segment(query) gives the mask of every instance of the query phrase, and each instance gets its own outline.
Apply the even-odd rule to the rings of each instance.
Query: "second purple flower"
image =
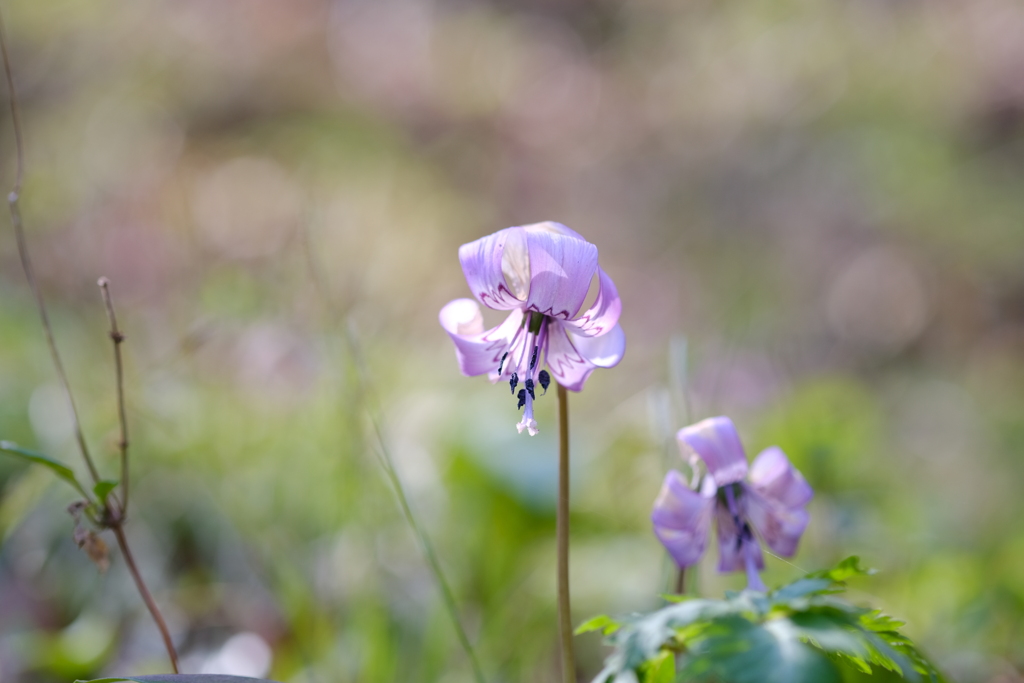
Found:
[[[493,382],[507,380],[523,416],[517,426],[520,433],[525,429],[534,436],[538,431],[532,408],[538,388],[546,392],[552,378],[568,390],[579,391],[595,368],[614,366],[624,357],[625,336],[618,322],[622,304],[612,279],[598,265],[598,248],[561,223],[545,222],[508,228],[459,247],[459,258],[468,284],[476,299],[455,299],[439,312],[440,323],[454,341],[460,370],[467,376],[487,374]],[[486,331],[478,302],[492,309],[512,311],[503,323]],[[598,293],[590,309],[580,313],[595,275],[598,279]]]
[[[745,452],[732,421],[726,417],[714,417],[679,430],[677,439],[684,456],[694,456],[704,463],[706,474],[692,489],[678,471],[668,472],[651,516],[655,533],[680,568],[696,564],[706,547],[712,519],[716,522],[719,544],[719,572],[746,570],[749,586],[752,590],[766,590],[758,572],[764,569],[761,541],[779,556],[788,557],[793,555],[809,520],[806,506],[813,496],[811,487],[778,447],[770,447],[759,454],[748,469]]]

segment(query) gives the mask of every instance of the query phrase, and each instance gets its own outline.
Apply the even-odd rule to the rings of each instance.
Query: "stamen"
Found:
[[[498,373],[499,379],[502,374],[504,363],[507,358],[508,354],[507,350],[502,356],[499,364]]]
[[[539,346],[535,345],[533,351],[532,357],[530,362],[529,369],[532,370],[536,365],[539,348]]]
[[[509,381],[511,392],[514,396],[516,393],[516,388],[518,384],[518,373],[513,372]]]
[[[543,389],[545,394],[550,384],[551,379],[549,373],[545,370],[541,370],[538,375],[538,380],[540,384]]]
[[[518,394],[518,401],[517,410],[522,408],[526,403],[526,390],[521,389]]]
[[[737,516],[733,518],[739,531],[736,541],[736,550],[739,551],[742,545],[746,542],[753,542],[754,540],[753,533],[748,522],[743,521],[741,526],[739,517]]]
[[[531,398],[535,400],[534,383],[532,379],[527,379],[525,382],[525,389],[529,394]]]

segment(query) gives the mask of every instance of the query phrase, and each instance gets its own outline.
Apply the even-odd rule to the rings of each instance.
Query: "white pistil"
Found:
[[[531,437],[539,432],[534,416],[533,407],[542,360],[546,356],[547,330],[547,320],[542,320],[538,328],[531,331],[529,324],[525,324],[518,329],[503,354],[499,365],[497,379],[500,380],[505,377],[513,378],[517,381],[510,384],[513,395],[517,397],[518,407],[524,411],[517,428],[520,433],[527,429]]]
[[[525,399],[525,404],[523,416],[519,423],[515,426],[520,434],[526,428],[529,432],[530,436],[534,436],[539,432],[536,421],[533,416],[533,398],[526,392]]]

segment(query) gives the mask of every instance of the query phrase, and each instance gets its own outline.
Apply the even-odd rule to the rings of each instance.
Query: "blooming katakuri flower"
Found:
[[[455,343],[458,365],[465,376],[488,374],[493,383],[507,379],[523,416],[517,427],[520,433],[526,428],[532,436],[538,432],[532,408],[538,386],[546,392],[552,378],[568,390],[579,391],[595,367],[613,367],[624,357],[625,336],[618,322],[622,304],[612,279],[598,265],[598,249],[570,228],[554,221],[508,228],[459,247],[459,258],[468,284],[476,299],[456,299],[440,310],[439,321]],[[503,323],[486,331],[478,301],[490,309],[512,311]],[[590,309],[580,313],[596,275],[598,293]]]
[[[749,589],[766,590],[758,572],[765,567],[759,537],[777,556],[793,556],[809,518],[806,507],[813,495],[811,487],[778,447],[770,447],[759,454],[748,469],[745,453],[732,421],[725,417],[714,417],[679,430],[677,439],[682,452],[696,468],[698,457],[707,470],[700,482],[695,478],[692,489],[678,471],[670,471],[655,502],[652,517],[655,534],[681,568],[695,564],[705,551],[712,518],[716,521],[719,545],[719,572],[747,570]]]

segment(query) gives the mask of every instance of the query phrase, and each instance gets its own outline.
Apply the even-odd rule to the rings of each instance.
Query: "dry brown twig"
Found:
[[[20,260],[35,301],[51,357],[54,366],[72,417],[75,439],[94,484],[100,483],[101,479],[92,457],[82,429],[77,407],[55,339],[45,303],[35,275],[26,241],[19,203],[24,175],[24,148],[19,106],[10,63],[5,26],[0,13],[0,44],[8,90],[17,157],[15,182],[8,196],[8,203]],[[100,278],[100,284],[111,327],[110,335],[114,345],[121,436],[120,440],[122,501],[112,492],[97,503],[103,508],[101,523],[112,530],[137,588],[161,634],[174,673],[178,673],[177,654],[168,628],[137,567],[124,531],[125,514],[128,500],[128,454],[127,425],[123,387],[123,368],[120,346],[124,339],[117,325],[107,278]],[[89,545],[94,551],[98,558],[101,554],[94,543]],[[76,537],[76,542],[84,540]]]

